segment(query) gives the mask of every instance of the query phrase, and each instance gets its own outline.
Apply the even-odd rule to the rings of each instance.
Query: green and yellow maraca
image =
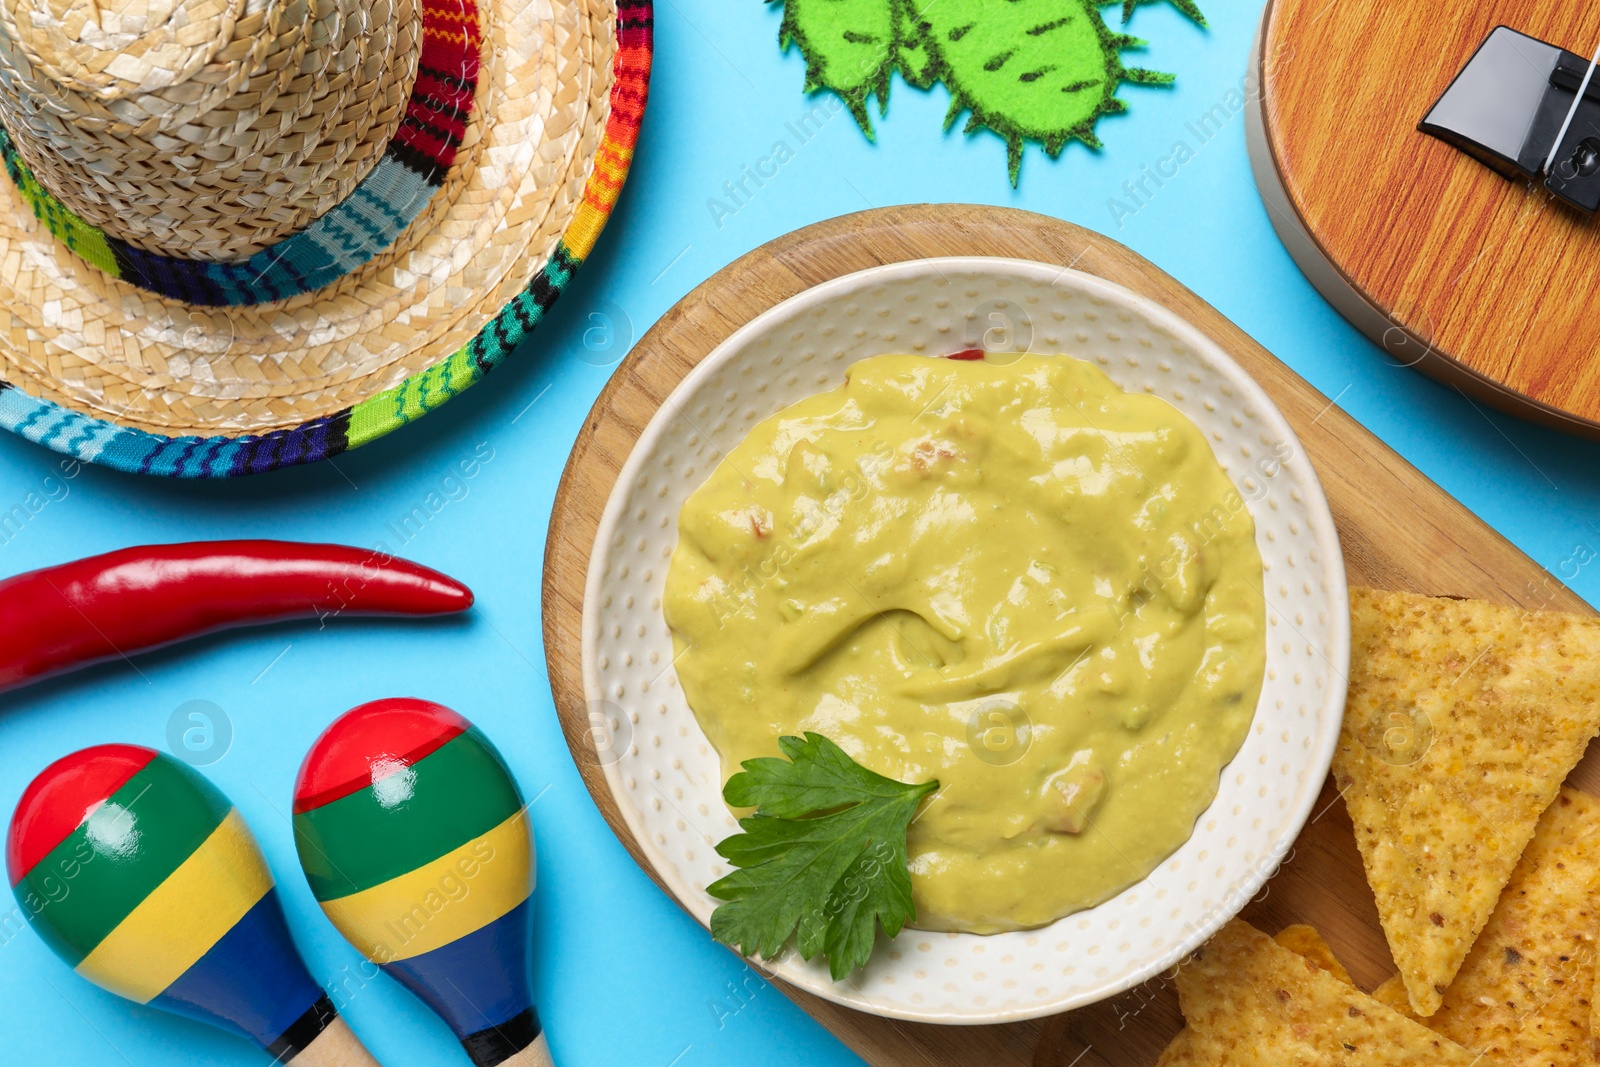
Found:
[[[9,829],[7,863],[14,894],[32,925],[49,946],[83,977],[127,999],[215,1025],[254,1041],[278,1062],[303,1067],[377,1067],[307,971],[293,946],[269,870],[242,816],[217,789],[184,763],[145,747],[105,745],[82,750],[53,763],[25,789]]]
[[[478,1067],[550,1067],[551,1061],[531,995],[531,896],[533,888],[533,843],[521,794],[498,752],[468,720],[440,705],[413,699],[389,699],[363,705],[343,715],[316,741],[301,767],[294,801],[296,844],[308,881],[328,917],[357,949],[409,988],[446,1021]]]

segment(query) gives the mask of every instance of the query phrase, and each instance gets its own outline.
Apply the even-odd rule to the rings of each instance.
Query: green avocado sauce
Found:
[[[919,927],[987,933],[1038,926],[1104,901],[1145,877],[1187,840],[1251,726],[1264,674],[1266,632],[1261,563],[1250,513],[1197,426],[1163,400],[1124,392],[1090,363],[1058,355],[966,362],[915,356],[880,356],[853,365],[842,387],[801,401],[756,426],[684,504],[662,605],[676,643],[676,673],[687,700],[730,776],[744,759],[775,755],[779,736],[816,730],[873,771],[907,783],[938,779],[942,786],[911,825],[908,845]]]

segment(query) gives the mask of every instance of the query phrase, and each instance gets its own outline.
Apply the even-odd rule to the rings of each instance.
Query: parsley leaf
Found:
[[[877,924],[892,938],[915,916],[906,852],[907,829],[922,799],[940,788],[937,780],[912,786],[878,775],[854,762],[837,744],[809,731],[803,738],[783,736],[778,743],[786,760],[774,757],[747,760],[724,787],[724,798],[733,807],[757,807],[756,813],[739,821],[742,831],[718,844],[717,852],[739,869],[707,887],[711,895],[726,902],[713,911],[710,927],[714,938],[748,956],[775,957],[792,935],[804,960],[823,952],[836,982],[867,962],[873,948]]]

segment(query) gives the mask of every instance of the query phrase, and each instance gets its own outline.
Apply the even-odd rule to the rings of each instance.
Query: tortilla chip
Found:
[[[1433,1029],[1467,1046],[1482,1049],[1491,1056],[1530,1067],[1594,1067],[1590,1033],[1595,971],[1596,892],[1600,892],[1600,800],[1565,788],[1543,818],[1494,911],[1445,996],[1440,1010],[1427,1021]]]
[[[1353,985],[1350,975],[1317,931],[1309,925],[1299,924],[1285,928],[1273,939],[1279,944],[1333,975],[1344,983]],[[1197,1057],[1191,1032],[1186,1029],[1178,1034],[1159,1059],[1155,1067],[1202,1067],[1206,1063]]]
[[[1178,969],[1177,981],[1180,1002],[1191,1033],[1192,1063],[1248,1067],[1321,1067],[1327,1065],[1471,1067],[1478,1058],[1454,1042],[1401,1015],[1278,944],[1243,921],[1235,919]]]
[[[1590,1039],[1591,1057],[1596,1063],[1600,1063],[1600,962],[1596,964],[1596,979],[1590,997],[1591,1010],[1590,1019]]]
[[[1398,974],[1392,976],[1372,991],[1371,996],[1382,1003],[1409,1018],[1418,1019],[1411,1010],[1403,980]],[[1418,1020],[1427,1025],[1428,1020]]]
[[[1163,1052],[1154,1067],[1202,1067],[1202,1061],[1196,1055],[1193,1036],[1191,1030],[1185,1029],[1180,1032]]]
[[[1313,963],[1323,970],[1327,971],[1346,984],[1355,985],[1347,970],[1334,954],[1331,948],[1313,927],[1303,924],[1296,924],[1283,929],[1273,938],[1277,943]]]
[[[1527,1067],[1594,1067],[1592,1016],[1596,971],[1596,948],[1590,932],[1596,930],[1596,894],[1600,892],[1600,800],[1565,788],[1547,812],[1459,974],[1446,993],[1440,1010],[1423,1022],[1432,1029],[1495,1060]],[[1373,995],[1391,1006],[1400,984],[1392,978]]]
[[[1352,662],[1346,716],[1332,768],[1348,809],[1388,943],[1416,1015],[1432,1016],[1492,911],[1540,817],[1600,726],[1600,619],[1525,611],[1495,604],[1352,589]]]

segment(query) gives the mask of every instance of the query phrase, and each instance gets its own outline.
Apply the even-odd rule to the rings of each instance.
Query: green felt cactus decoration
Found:
[[[785,4],[780,42],[798,45],[807,63],[806,90],[832,89],[843,98],[868,138],[874,137],[866,102],[876,95],[881,115],[887,108],[890,74],[897,68],[909,84],[924,89],[941,80],[952,95],[946,126],[966,111],[966,132],[986,127],[1006,140],[1010,181],[1017,186],[1025,141],[1038,142],[1054,158],[1074,139],[1096,149],[1102,145],[1094,131],[1099,117],[1127,110],[1115,93],[1122,82],[1150,85],[1171,84],[1173,75],[1123,65],[1121,51],[1144,46],[1144,41],[1110,30],[1098,10],[1113,0],[771,0]],[[1170,0],[1180,11],[1203,27],[1205,20],[1193,0]],[[1124,22],[1138,5],[1160,0],[1121,0]]]
[[[916,6],[912,3],[890,0],[894,13],[896,65],[908,83],[919,89],[929,89],[938,79],[938,72],[933,58],[915,21]],[[884,107],[887,103],[887,86],[879,100]]]
[[[886,104],[889,78],[898,56],[894,0],[787,0],[780,32],[780,44],[786,48],[791,42],[799,47],[807,62],[806,91],[828,88],[840,94],[870,139],[871,129],[865,101],[876,93],[882,106]]]

